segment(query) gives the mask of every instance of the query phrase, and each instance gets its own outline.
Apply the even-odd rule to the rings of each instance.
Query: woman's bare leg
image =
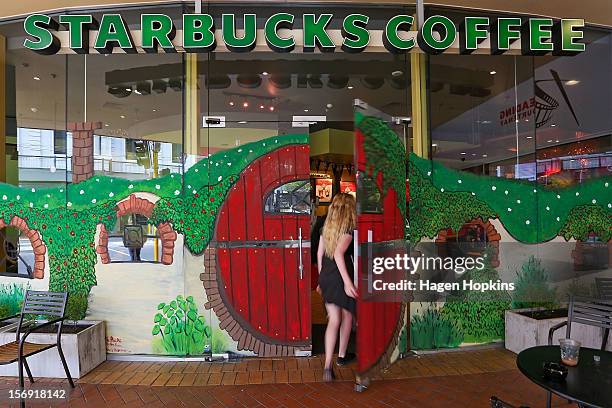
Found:
[[[325,333],[325,369],[331,369],[333,356],[334,351],[342,318],[341,315],[341,308],[335,304],[325,303],[328,316],[328,321]]]
[[[347,348],[351,333],[352,327],[352,321],[353,317],[352,313],[347,310],[342,308],[342,318],[340,327],[339,344],[339,348],[338,357],[345,357]]]

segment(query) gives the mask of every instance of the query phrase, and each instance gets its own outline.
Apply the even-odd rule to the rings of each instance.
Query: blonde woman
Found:
[[[351,195],[344,193],[340,193],[335,196],[329,208],[328,214],[323,227],[317,253],[317,257],[319,272],[319,289],[325,302],[328,318],[328,322],[325,333],[325,362],[323,380],[330,381],[334,379],[332,364],[333,354],[339,333],[339,346],[337,364],[342,365],[348,364],[355,358],[354,354],[346,352],[352,327],[356,306],[355,299],[358,294],[352,280],[353,261],[352,257],[353,253],[352,248],[353,233],[356,223],[355,199]]]

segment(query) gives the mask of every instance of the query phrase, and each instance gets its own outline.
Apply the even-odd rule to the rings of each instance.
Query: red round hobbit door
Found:
[[[253,161],[239,176],[220,209],[213,239],[205,253],[205,273],[201,275],[208,298],[206,307],[214,310],[220,321],[220,328],[226,330],[238,344],[238,350],[249,350],[261,356],[293,356],[297,350],[310,350],[310,216],[309,145],[299,144],[280,148]]]

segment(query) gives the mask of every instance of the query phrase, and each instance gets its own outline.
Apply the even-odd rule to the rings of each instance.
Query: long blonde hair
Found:
[[[342,235],[348,233],[354,229],[356,225],[356,211],[355,200],[352,195],[345,193],[338,193],[333,199],[328,211],[328,214],[323,227],[322,239],[324,243],[325,255],[331,258],[333,258],[339,240]]]

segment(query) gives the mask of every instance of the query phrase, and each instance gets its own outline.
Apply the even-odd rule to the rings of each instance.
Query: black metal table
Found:
[[[585,407],[606,408],[612,407],[612,352],[588,348],[580,348],[579,364],[574,367],[568,367],[567,379],[560,381],[551,380],[543,376],[543,363],[548,362],[560,363],[560,346],[539,346],[527,349],[519,353],[517,357],[517,365],[520,371],[533,382],[543,388],[563,398],[577,403]],[[594,360],[593,356],[599,356],[600,360],[597,364]]]

